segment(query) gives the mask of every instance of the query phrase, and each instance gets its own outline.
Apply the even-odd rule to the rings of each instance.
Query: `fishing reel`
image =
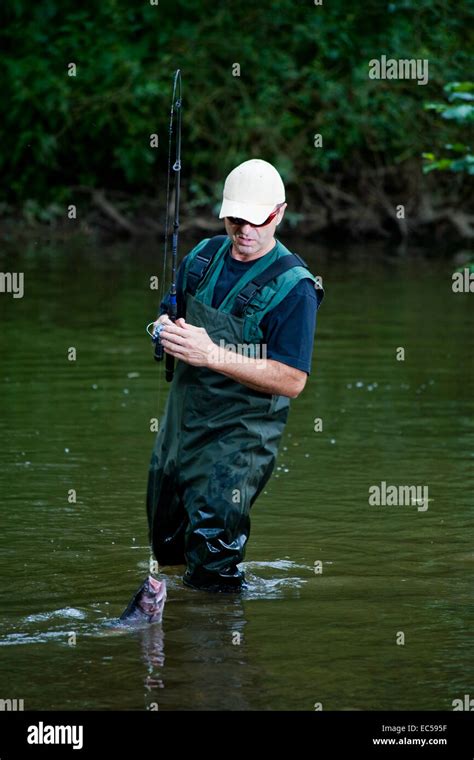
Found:
[[[162,361],[164,357],[164,349],[160,339],[160,336],[166,325],[160,323],[153,326],[156,323],[152,322],[147,325],[146,330],[152,339],[154,346],[154,359],[157,361]],[[174,374],[174,358],[171,354],[166,354],[165,375],[166,382],[171,382]],[[153,332],[150,331],[150,327],[153,327]]]
[[[154,345],[154,357],[157,362],[163,360],[164,354],[164,349],[160,339],[160,335],[164,329],[165,325],[161,323],[156,324],[152,322],[147,325],[146,330],[150,336]],[[153,327],[153,332],[149,329]]]
[[[156,361],[161,361],[164,355],[164,351],[163,347],[161,343],[160,336],[164,328],[164,324],[157,324],[154,329],[151,335],[154,346],[154,357]]]

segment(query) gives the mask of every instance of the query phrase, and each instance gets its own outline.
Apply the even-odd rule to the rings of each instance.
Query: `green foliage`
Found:
[[[212,0],[160,0],[159,5],[125,0],[89,0],[85,5],[69,0],[44,0],[40,3],[9,0],[0,29],[3,110],[0,165],[6,202],[19,203],[32,199],[45,206],[67,197],[69,187],[84,185],[150,195],[163,192],[166,171],[168,121],[173,71],[180,66],[183,76],[183,193],[194,208],[219,197],[224,176],[239,161],[258,156],[277,163],[287,183],[297,186],[314,175],[330,177],[333,172],[357,173],[362,167],[395,164],[420,155],[425,146],[459,142],[451,138],[452,126],[472,115],[472,89],[451,89],[439,124],[423,107],[424,99],[435,96],[444,81],[461,79],[468,67],[465,37],[470,20],[467,8],[441,0],[404,0],[400,2],[335,0],[316,7],[311,0],[289,0],[229,3]],[[430,82],[425,88],[412,81],[369,80],[368,60],[382,56],[430,59]],[[323,134],[324,150],[314,148],[314,134]],[[467,156],[456,154],[449,168],[460,166]],[[159,134],[159,149],[150,148],[150,134]],[[76,63],[78,76],[68,76],[69,63]],[[240,77],[232,75],[232,64],[240,63]]]
[[[457,126],[457,138],[461,137],[461,132],[467,132],[467,128],[474,120],[474,82],[450,82],[443,87],[448,103],[425,103],[425,110],[433,110],[444,119],[455,122]],[[449,171],[474,175],[474,158],[471,147],[459,142],[455,143],[446,143],[443,147],[451,153],[451,157],[438,158],[433,152],[421,154],[425,160],[423,168],[424,174],[435,170],[442,171]],[[464,101],[460,106],[457,101]]]

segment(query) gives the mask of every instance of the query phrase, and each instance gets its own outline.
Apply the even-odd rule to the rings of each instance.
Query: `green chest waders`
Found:
[[[279,444],[289,413],[289,399],[284,396],[259,393],[217,372],[177,361],[174,377],[150,463],[147,497],[147,511],[152,549],[160,566],[186,564],[187,569],[183,579],[186,584],[209,590],[241,590],[245,575],[236,566],[243,560],[250,531],[250,509],[269,479],[274,467]],[[206,286],[198,286],[195,295],[186,294],[186,321],[204,328],[215,343],[247,344],[249,334],[255,333],[262,311],[262,303],[272,299],[260,292],[263,301],[257,304],[252,326],[247,318],[232,313],[242,287],[236,287],[217,310],[203,301],[211,298],[213,273],[217,264],[213,261],[204,279]],[[306,269],[298,274],[315,279]]]

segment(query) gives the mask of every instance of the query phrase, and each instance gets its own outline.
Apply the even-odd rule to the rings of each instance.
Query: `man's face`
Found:
[[[283,218],[287,204],[285,203],[280,208],[276,216],[269,224],[259,227],[255,226],[248,222],[237,224],[233,223],[229,217],[225,217],[225,226],[227,234],[230,237],[237,252],[243,256],[253,257],[263,252],[268,252],[273,246],[273,239],[276,228]]]

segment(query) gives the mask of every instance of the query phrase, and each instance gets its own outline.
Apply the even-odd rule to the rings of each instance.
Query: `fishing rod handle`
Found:
[[[157,361],[162,361],[164,357],[164,351],[163,347],[159,341],[154,342],[154,359]]]
[[[166,354],[165,371],[165,378],[167,382],[171,382],[173,380],[174,370],[174,357],[170,354]]]

